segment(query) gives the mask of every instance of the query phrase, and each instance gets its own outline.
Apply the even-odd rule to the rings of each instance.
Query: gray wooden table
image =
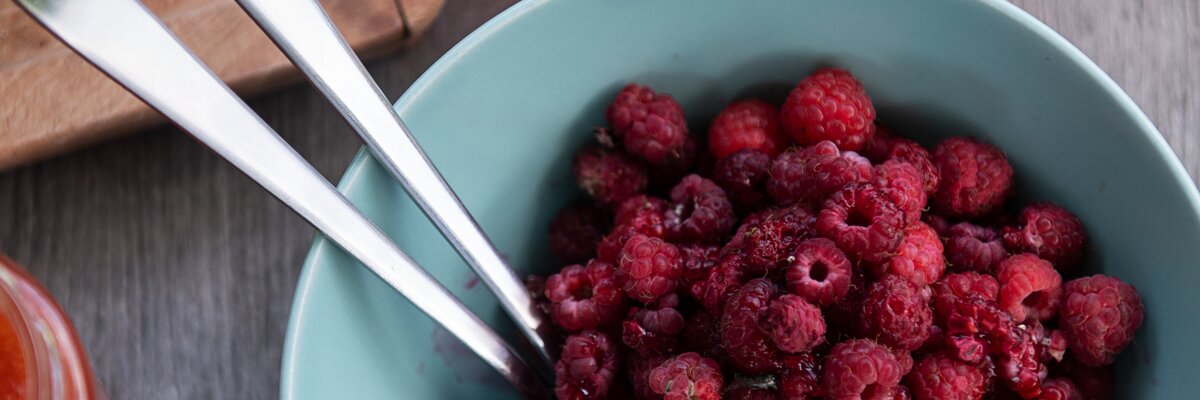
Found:
[[[299,266],[311,242],[313,230],[250,181],[174,128],[160,128],[51,160],[0,174],[0,250],[27,266],[55,294],[74,321],[112,399],[269,399],[277,397],[281,348]],[[1200,0],[1015,0],[1078,46],[1124,87],[1155,122],[1195,178],[1200,172],[1200,37]],[[336,180],[361,144],[333,109],[312,88],[298,87],[253,100],[252,106],[327,177]],[[507,6],[508,0],[496,2],[450,1],[430,32],[414,47],[368,66],[390,98],[397,98],[417,76],[459,39]]]

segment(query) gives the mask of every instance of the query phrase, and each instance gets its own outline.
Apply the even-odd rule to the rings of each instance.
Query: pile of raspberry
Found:
[[[550,247],[563,268],[549,277],[529,277],[536,300],[566,336],[556,366],[558,399],[1108,399],[1114,358],[1131,343],[1145,313],[1137,291],[1129,284],[1105,275],[1076,277],[1088,238],[1081,220],[1061,206],[1045,202],[1017,206],[1006,203],[1013,191],[1013,170],[1002,150],[970,137],[951,137],[930,149],[881,127],[863,85],[849,71],[825,68],[801,80],[780,106],[760,99],[735,100],[712,120],[705,135],[691,133],[681,105],[670,96],[637,84],[626,85],[606,109],[607,125],[573,156],[572,173],[588,200],[562,209],[549,228]]]

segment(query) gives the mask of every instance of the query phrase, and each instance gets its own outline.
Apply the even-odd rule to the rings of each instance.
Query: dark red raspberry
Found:
[[[610,388],[614,382],[619,365],[617,346],[608,337],[596,331],[588,330],[567,337],[561,356],[556,365],[556,380],[555,395],[560,400],[606,399]]]
[[[1019,214],[1020,226],[1004,228],[1002,235],[1005,246],[1014,253],[1023,252],[1035,254],[1051,263],[1062,271],[1069,271],[1074,269],[1082,255],[1087,238],[1081,221],[1068,211],[1052,203],[1037,203],[1025,207]]]
[[[681,275],[682,259],[677,247],[658,238],[636,234],[627,241],[622,249],[619,264],[622,279],[624,279],[624,290],[629,297],[644,303],[650,303],[674,290]]]
[[[873,123],[872,128],[874,131],[870,140],[865,143],[863,148],[858,152],[868,159],[873,163],[880,164],[887,160],[891,148],[896,141],[900,139],[889,129]]]
[[[928,337],[933,318],[928,302],[920,293],[920,288],[914,285],[905,278],[893,275],[888,275],[869,286],[862,306],[861,321],[863,334],[891,347],[910,351],[919,348]]]
[[[1093,367],[1083,364],[1073,357],[1066,357],[1057,367],[1058,372],[1071,379],[1081,394],[1083,399],[1094,400],[1111,400],[1113,389],[1114,375],[1113,366]]]
[[[702,303],[705,308],[715,314],[719,314],[723,309],[728,299],[747,281],[751,278],[746,275],[747,266],[744,255],[736,252],[722,257],[704,284],[698,286],[698,292],[692,294]]]
[[[746,149],[739,151],[717,161],[713,173],[713,180],[725,190],[735,209],[744,212],[758,208],[767,203],[766,184],[769,175],[771,164],[771,158],[765,153],[755,150]]]
[[[652,370],[649,383],[652,390],[656,393],[662,395],[664,400],[720,400],[724,381],[720,368],[716,361],[706,358],[695,352],[690,352],[678,355],[667,360],[658,367]]]
[[[690,288],[694,285],[705,282],[719,261],[718,253],[720,249],[716,246],[710,245],[683,245],[679,247],[682,257],[682,269],[681,274],[682,278],[680,284],[682,288]]]
[[[687,322],[682,335],[684,350],[697,352],[707,357],[717,359],[724,359],[724,354],[720,347],[719,317],[711,314],[705,310],[700,309],[690,313],[687,318]]]
[[[977,225],[967,222],[962,222],[952,226],[947,230],[945,246],[946,259],[951,270],[963,272],[970,271],[986,273],[992,273],[997,265],[1006,258],[1007,252],[997,232],[989,227]]]
[[[823,342],[826,329],[825,321],[820,309],[799,296],[789,294],[785,294],[771,302],[766,311],[765,318],[760,323],[762,328],[780,350],[790,353],[796,353],[809,351]]]
[[[1017,321],[1024,321],[1028,318],[1043,321],[1051,320],[1057,313],[1062,297],[1062,278],[1050,263],[1031,254],[1019,254],[1010,257],[1000,263],[997,268],[997,278],[1000,284],[999,299],[998,304]]]
[[[651,88],[630,83],[621,90],[606,112],[606,117],[616,136],[622,139],[628,152],[634,154],[651,163],[661,163],[673,152],[677,152],[683,145],[689,133],[683,111],[679,104],[669,95],[655,93]]]
[[[968,137],[954,137],[943,141],[936,146],[933,158],[941,179],[938,190],[932,202],[939,211],[949,216],[970,218],[979,217],[994,211],[1003,204],[1011,189],[1013,171],[1004,154],[998,149],[990,145]]]
[[[842,148],[848,150],[860,150],[871,138],[875,110],[863,87],[850,72],[841,69],[823,68],[804,79],[792,90],[781,109],[781,121],[786,132],[802,145],[809,145],[826,140],[832,141]]]
[[[595,329],[603,325],[616,322],[621,316],[624,294],[617,280],[617,270],[609,264],[596,259],[587,264],[587,268],[577,265],[572,265],[565,268],[557,274],[550,276],[545,282],[545,294],[550,303],[550,313],[554,322],[568,332]]]
[[[842,251],[831,240],[820,238],[803,241],[796,248],[793,255],[794,260],[789,264],[785,272],[785,277],[788,290],[805,298],[812,303],[823,306],[837,303],[845,297],[850,288],[852,272],[852,266]]]
[[[922,186],[923,180],[917,168],[910,164],[891,160],[875,167],[874,174],[874,183],[905,215],[905,224],[912,224],[920,221],[921,214],[926,208],[927,197]]]
[[[807,204],[818,204],[830,194],[849,184],[857,182],[870,182],[874,173],[868,160],[852,152],[841,152],[832,142],[824,141],[812,146],[785,152],[774,159],[767,184],[767,190],[778,205]]]
[[[800,353],[802,354],[787,355],[783,357],[781,372],[778,375],[778,392],[781,399],[800,399],[821,398],[825,388],[820,384],[821,374],[821,360],[812,353]]]
[[[752,273],[760,274],[788,264],[789,257],[800,242],[816,235],[814,227],[816,215],[806,208],[799,206],[792,206],[764,214],[751,225],[746,227],[736,240],[746,257]]]
[[[646,357],[669,354],[675,350],[679,333],[684,329],[685,324],[683,315],[678,311],[679,301],[676,294],[672,293],[660,297],[657,301],[643,308],[635,307],[631,309],[622,326],[622,342],[629,348]]]
[[[726,107],[714,120],[709,129],[708,143],[711,154],[719,159],[727,157],[739,151],[748,149],[763,152],[772,157],[778,154],[788,146],[789,138],[780,131],[778,110],[774,105],[758,99],[748,99],[735,102]]]
[[[1006,383],[1008,387],[1024,398],[1033,398],[1039,394],[1041,385],[1048,372],[1043,356],[1046,352],[1038,341],[1036,336],[1027,331],[1028,325],[1019,324],[992,302],[978,298],[966,298],[953,302],[952,309],[946,320],[945,333],[948,350],[964,361],[973,362],[982,358],[979,347],[986,347],[987,353],[995,356],[998,375]]]
[[[941,177],[940,172],[933,162],[933,158],[929,151],[918,143],[907,139],[899,138],[892,142],[886,160],[890,160],[908,163],[912,165],[919,171],[924,185],[925,193],[929,196],[934,196],[940,183]]]
[[[628,198],[645,191],[648,181],[646,167],[620,152],[612,151],[596,145],[582,147],[575,156],[572,165],[572,170],[578,186],[591,197],[601,204],[608,205],[615,205]]]
[[[1111,364],[1119,352],[1132,342],[1135,333],[1143,321],[1144,311],[1139,295],[1133,286],[1114,278],[1101,275],[1095,275],[1090,277],[1080,278],[1067,282],[1064,288],[1065,292],[1059,318],[1059,326],[1065,333],[1071,350],[1075,357],[1084,364],[1095,367]]]
[[[708,242],[716,242],[726,238],[736,222],[732,207],[723,190],[713,182],[698,175],[693,174],[685,177],[671,191],[672,205],[668,208],[666,222],[669,237],[674,241],[682,243]]]
[[[669,358],[665,356],[647,357],[643,357],[635,353],[629,353],[625,359],[626,376],[632,386],[632,390],[637,399],[644,400],[655,400],[660,397],[650,388],[649,381],[651,371],[656,368]]]
[[[584,204],[575,204],[562,209],[553,219],[549,227],[549,237],[550,247],[557,260],[562,264],[568,264],[585,262],[595,256],[596,245],[607,232],[611,225],[611,217],[604,209]]]
[[[872,184],[856,184],[848,186],[830,196],[817,218],[816,229],[821,236],[831,239],[852,258],[874,264],[879,264],[886,261],[892,255],[903,238],[903,215],[895,205],[886,199]]]
[[[1075,384],[1069,379],[1061,377],[1054,377],[1046,380],[1043,386],[1042,391],[1037,400],[1084,400],[1082,393],[1080,393]]]
[[[699,171],[693,171],[693,167],[703,149],[698,148],[701,144],[694,138],[689,135],[682,148],[670,154],[663,162],[651,165],[648,169],[649,183],[649,190],[656,192],[668,192],[670,188],[681,180],[684,176]]]
[[[988,376],[979,366],[973,365],[942,354],[931,354],[917,361],[913,369],[906,377],[906,382],[911,390],[914,400],[979,400],[983,398],[987,385]]]
[[[894,398],[896,389],[905,373],[900,362],[893,351],[885,346],[869,339],[854,339],[836,344],[824,361],[822,382],[830,399],[879,399]]]
[[[720,325],[721,330],[722,346],[733,366],[744,372],[754,374],[762,374],[774,372],[779,366],[779,350],[771,341],[767,333],[760,327],[759,320],[767,311],[773,298],[779,294],[772,282],[762,278],[752,280],[743,286],[730,298],[725,306]]]
[[[943,321],[952,312],[954,303],[960,299],[977,298],[992,302],[998,301],[999,283],[993,276],[972,272],[964,272],[966,273],[949,274],[933,285],[934,295],[934,308],[939,321]]]
[[[927,286],[939,280],[945,270],[945,260],[943,256],[943,246],[935,231],[925,223],[919,221],[910,226],[903,240],[896,250],[896,254],[884,264],[882,269],[884,274],[891,274],[903,277],[918,286]]]

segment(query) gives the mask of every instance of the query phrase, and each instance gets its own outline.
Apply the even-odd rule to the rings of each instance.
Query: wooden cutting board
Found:
[[[165,119],[64,46],[12,2],[0,0],[0,170],[63,152],[138,129],[162,123]],[[144,0],[145,5],[162,19],[188,47],[239,94],[251,95],[298,81],[300,76],[295,68],[233,0]],[[354,49],[364,58],[378,55],[412,42],[431,24],[442,6],[443,0],[320,0],[326,11]]]

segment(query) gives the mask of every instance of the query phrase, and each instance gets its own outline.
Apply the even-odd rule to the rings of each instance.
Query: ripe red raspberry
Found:
[[[899,349],[911,351],[920,347],[928,337],[933,317],[928,302],[921,294],[919,288],[904,278],[893,275],[888,275],[870,285],[863,302],[860,318],[862,333],[868,337],[875,338],[881,343]]]
[[[1051,320],[1057,313],[1062,297],[1062,278],[1050,263],[1031,254],[1020,254],[1009,257],[997,266],[997,278],[1000,284],[999,303],[1000,307],[1011,315],[1015,321],[1024,321],[1028,318],[1043,321]]]
[[[1041,385],[1049,370],[1043,362],[1044,349],[1038,347],[1044,344],[1038,342],[1036,336],[1027,332],[1028,326],[1016,322],[993,302],[977,298],[966,298],[953,302],[951,311],[946,319],[945,328],[948,351],[964,361],[975,362],[982,358],[982,349],[995,357],[997,374],[1014,391],[1024,398],[1033,398],[1039,394]]]
[[[620,318],[624,294],[617,282],[617,270],[609,264],[598,260],[593,260],[587,264],[586,268],[579,265],[573,265],[566,267],[557,274],[550,276],[545,283],[545,294],[550,303],[550,313],[554,322],[568,332],[595,329],[603,325],[615,322]]]
[[[1019,214],[1021,226],[1004,228],[1002,235],[1005,246],[1014,253],[1023,252],[1035,254],[1051,263],[1062,271],[1070,271],[1077,265],[1087,241],[1087,237],[1081,221],[1068,211],[1052,203],[1037,203],[1025,207]]]
[[[721,248],[711,245],[683,245],[679,247],[682,257],[681,279],[680,284],[682,288],[690,288],[694,285],[705,282],[719,261],[718,253]]]
[[[643,196],[635,196],[621,204],[616,214],[616,225],[597,245],[596,253],[598,259],[615,264],[619,262],[621,251],[629,238],[638,234],[661,238],[666,236],[666,204],[659,199]]]
[[[617,346],[605,335],[596,331],[588,330],[567,337],[561,356],[556,365],[556,382],[555,393],[557,398],[561,400],[605,399],[614,382],[619,365]]]
[[[780,131],[778,110],[774,105],[758,99],[748,99],[735,102],[726,107],[714,120],[709,129],[708,143],[711,154],[720,159],[745,149],[763,152],[772,157],[784,150],[790,140]]]
[[[1080,393],[1075,384],[1069,379],[1061,377],[1049,378],[1044,384],[1041,393],[1037,400],[1084,400],[1082,393]]]
[[[882,399],[895,396],[894,392],[905,372],[893,351],[885,346],[869,339],[854,339],[836,344],[824,361],[822,382],[829,398],[834,399]]]
[[[991,302],[995,302],[998,298],[999,288],[999,283],[994,277],[976,272],[964,272],[966,273],[948,274],[943,279],[933,284],[934,296],[933,306],[939,321],[943,321],[952,312],[954,303],[960,299],[977,298]]]
[[[721,259],[713,270],[706,282],[698,287],[698,292],[693,294],[708,311],[718,314],[723,310],[727,301],[744,283],[750,279],[746,274],[746,265],[745,256],[739,253],[733,253],[721,257]]]
[[[556,215],[549,226],[549,239],[551,251],[561,264],[568,264],[585,262],[594,256],[597,244],[607,232],[612,223],[609,215],[604,209],[584,204],[574,204],[563,209]]]
[[[624,290],[629,297],[646,304],[651,303],[660,297],[673,291],[677,285],[682,270],[680,252],[676,246],[665,242],[661,239],[639,234],[635,234],[627,241],[622,249],[619,264],[619,269],[624,280]]]
[[[667,206],[666,202],[662,199],[647,195],[636,195],[618,204],[614,216],[614,225],[618,225],[635,223],[656,217],[660,218],[666,212]]]
[[[720,322],[722,345],[732,365],[745,373],[762,374],[773,372],[779,365],[779,349],[772,343],[767,333],[759,325],[760,316],[767,312],[772,299],[778,294],[774,284],[768,280],[760,278],[752,280],[740,288],[727,302]]]
[[[802,145],[809,145],[826,140],[834,141],[841,148],[852,151],[861,149],[874,132],[872,125],[876,114],[873,106],[862,85],[847,71],[839,69],[823,68],[804,79],[790,93],[781,110],[781,118],[785,131]]]
[[[705,358],[694,352],[689,352],[678,355],[667,360],[658,367],[652,370],[649,383],[652,390],[656,393],[662,395],[664,400],[720,400],[724,381],[720,367],[715,360]]]
[[[676,347],[678,335],[684,328],[685,324],[683,315],[678,311],[679,301],[676,294],[672,293],[660,297],[657,301],[642,308],[636,307],[632,308],[622,325],[622,342],[628,347],[644,357],[670,354]]]
[[[628,198],[645,191],[648,181],[646,168],[639,163],[620,152],[612,151],[596,145],[582,147],[573,159],[572,170],[577,183],[580,188],[599,203],[605,205],[615,205]]]
[[[917,361],[913,369],[906,377],[906,382],[912,391],[913,398],[917,400],[981,400],[986,392],[988,378],[987,374],[978,366],[970,364],[942,354],[931,354]]]
[[[743,212],[756,209],[767,203],[766,184],[769,175],[771,164],[771,158],[765,153],[755,150],[746,149],[739,151],[717,161],[713,173],[713,180],[725,190],[735,209]]]
[[[850,262],[836,244],[828,239],[816,238],[801,242],[796,248],[793,255],[794,260],[790,263],[785,271],[786,284],[789,291],[805,298],[810,302],[824,306],[833,304],[842,300],[850,289],[852,270]]]
[[[917,286],[927,286],[939,280],[945,270],[945,260],[943,256],[943,246],[935,231],[924,223],[918,220],[915,224],[910,226],[903,240],[896,250],[896,254],[884,264],[882,269],[884,274],[891,274],[904,277]]]
[[[814,227],[816,215],[804,207],[794,206],[776,210],[775,212],[765,213],[751,225],[748,225],[739,237],[739,244],[743,253],[747,256],[747,261],[752,273],[760,274],[788,264],[788,259],[800,242],[816,235]]]
[[[643,357],[635,353],[628,353],[625,362],[626,377],[629,382],[634,395],[637,399],[652,400],[657,399],[658,395],[650,388],[649,380],[651,371],[656,368],[669,358],[666,356]]]
[[[971,271],[985,273],[992,273],[997,265],[1006,258],[1007,253],[997,232],[989,227],[977,225],[967,222],[962,222],[952,226],[947,230],[945,246],[946,259],[951,269],[962,272]]]
[[[938,169],[933,162],[933,158],[927,149],[916,142],[901,138],[899,138],[892,142],[891,147],[888,151],[887,160],[903,162],[913,165],[919,172],[921,176],[925,191],[928,196],[934,196],[941,181],[941,176]]]
[[[654,164],[663,162],[671,153],[676,152],[683,146],[688,135],[688,130],[683,111],[679,104],[669,95],[655,93],[651,88],[630,83],[621,90],[606,112],[606,117],[616,136],[622,139],[628,152]]]
[[[1058,372],[1070,378],[1085,400],[1110,400],[1113,393],[1114,371],[1112,366],[1092,367],[1083,364],[1073,357],[1066,357],[1057,367]]]
[[[687,176],[672,189],[670,194],[673,204],[668,208],[666,222],[669,237],[674,241],[682,243],[717,242],[727,237],[735,222],[732,206],[722,189],[713,182],[693,173]]]
[[[840,152],[837,146],[827,140],[812,146],[785,152],[774,160],[767,183],[767,191],[778,205],[807,204],[818,204],[830,194],[849,184],[857,182],[868,182],[872,179],[873,171],[869,161],[852,152]]]
[[[953,137],[943,141],[935,147],[933,159],[941,178],[938,190],[933,199],[933,205],[941,212],[949,216],[969,218],[980,217],[997,209],[1007,197],[1011,188],[1013,171],[1004,154],[998,149],[990,145],[968,137]]]
[[[847,187],[831,195],[818,215],[816,229],[821,236],[831,239],[852,258],[874,264],[885,262],[893,253],[903,238],[903,216],[897,207],[885,198],[872,184],[855,184]]]
[[[1070,348],[1077,359],[1084,364],[1095,367],[1111,364],[1119,352],[1132,342],[1135,333],[1143,321],[1144,311],[1139,295],[1133,286],[1114,278],[1101,275],[1095,275],[1090,277],[1080,278],[1067,282],[1064,288],[1065,294],[1059,317],[1059,326],[1066,334]]]
[[[921,214],[926,207],[927,198],[923,186],[923,180],[918,169],[911,164],[890,160],[874,168],[874,184],[902,211],[905,218],[905,224],[912,224],[920,221]]]
[[[778,349],[790,353],[796,353],[809,351],[823,342],[826,329],[825,321],[820,309],[799,296],[789,294],[785,294],[771,302],[765,314],[765,319],[760,321],[761,326],[775,344]]]

